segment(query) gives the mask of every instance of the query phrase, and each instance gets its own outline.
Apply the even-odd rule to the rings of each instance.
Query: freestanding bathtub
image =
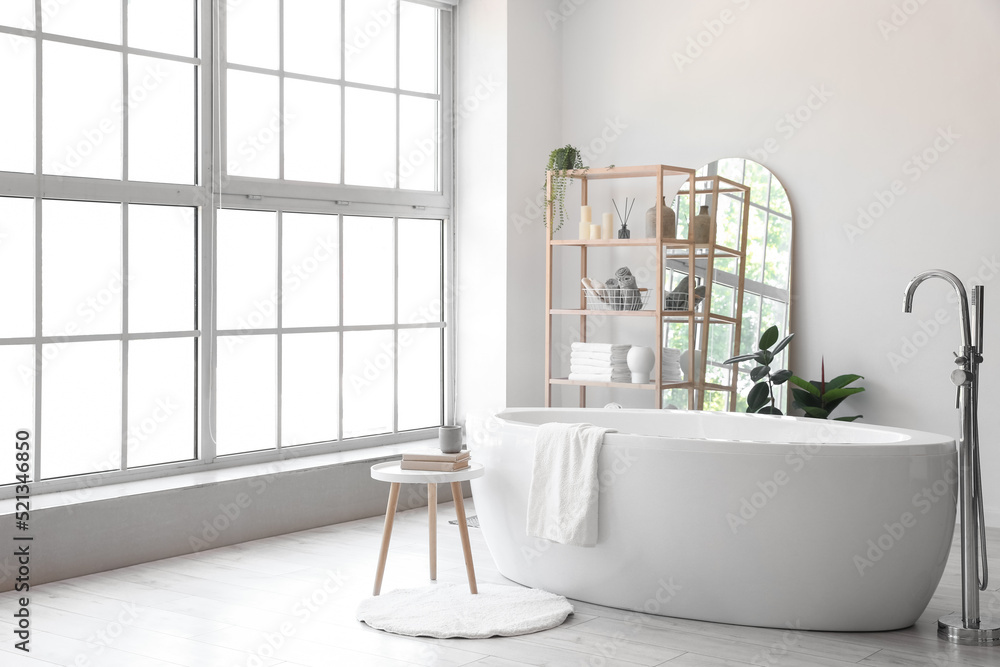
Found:
[[[946,436],[893,428],[775,416],[698,412],[535,408],[505,410],[475,445],[474,457],[486,466],[486,475],[471,484],[485,539],[501,574],[516,582],[596,604],[668,616],[735,624],[831,631],[882,631],[912,626],[932,597],[948,559],[955,522],[956,454],[955,441]],[[525,535],[526,515],[536,426],[546,422],[584,422],[616,429],[605,437],[599,461],[599,538],[595,547],[569,546]]]

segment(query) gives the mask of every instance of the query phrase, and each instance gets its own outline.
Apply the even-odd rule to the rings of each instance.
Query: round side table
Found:
[[[461,482],[481,477],[486,473],[482,463],[471,462],[467,469],[451,472],[412,470],[402,470],[400,461],[393,461],[374,465],[371,469],[371,477],[376,480],[387,482],[391,484],[375,581],[373,595],[379,595],[384,572],[400,488],[402,483],[413,483],[428,484],[429,544],[430,578],[436,581],[437,511],[437,483],[450,483],[456,511],[471,594],[478,594],[461,486]]]

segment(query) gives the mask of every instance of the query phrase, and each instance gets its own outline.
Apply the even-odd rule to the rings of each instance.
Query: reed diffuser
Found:
[[[631,211],[635,201],[634,197],[630,206],[627,196],[623,208],[625,212],[624,217],[612,198],[612,202],[621,222],[621,227],[618,231],[618,239],[630,239],[630,231],[627,226],[627,222]]]

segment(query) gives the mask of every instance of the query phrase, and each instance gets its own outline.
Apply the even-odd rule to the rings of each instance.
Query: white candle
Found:
[[[606,212],[603,214],[602,237],[604,239],[613,239],[613,217],[612,213]]]
[[[601,240],[601,225],[597,224],[590,224],[590,240]]]
[[[581,221],[591,223],[592,219],[592,210],[590,205],[581,206]]]
[[[590,238],[590,222],[588,221],[581,220],[579,224],[579,236],[580,240],[586,240]]]

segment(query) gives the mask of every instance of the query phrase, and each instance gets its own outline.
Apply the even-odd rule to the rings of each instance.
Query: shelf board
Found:
[[[656,317],[656,310],[634,310],[630,311],[578,309],[553,309],[548,311],[550,315],[591,316],[600,316],[607,315],[619,317]],[[687,320],[693,315],[696,322],[704,321],[704,314],[700,312],[663,310],[662,318],[669,319]],[[710,313],[709,322],[736,324],[736,318]]]
[[[696,173],[694,169],[664,165],[647,165],[643,166],[615,167],[581,169],[575,170],[566,170],[565,175],[572,178],[592,180],[621,178],[652,177],[660,175],[673,176],[692,176]]]
[[[652,310],[633,310],[629,311],[607,310],[592,310],[570,309],[550,309],[549,314],[554,315],[598,316],[603,315],[637,317],[656,317],[656,311]]]
[[[656,384],[652,382],[642,383],[601,382],[581,381],[571,381],[566,378],[550,378],[549,383],[555,385],[585,386],[594,387],[619,388],[649,389],[656,390]],[[675,389],[699,389],[702,387],[695,387],[693,382],[686,381],[681,382],[666,382],[662,383],[662,390]],[[711,383],[706,383],[703,389],[717,391],[731,391],[730,385],[722,385]]]
[[[566,378],[550,378],[548,383],[558,385],[585,386],[591,386],[613,388],[629,388],[655,390],[656,386],[653,382],[643,383],[604,382],[592,381],[572,381]]]
[[[626,246],[637,247],[657,247],[656,239],[649,238],[615,239],[553,239],[548,242],[554,246],[564,246],[579,247],[583,246],[604,247]],[[664,239],[658,244],[664,248],[672,248],[684,250],[684,252],[668,253],[666,258],[688,258],[690,254],[690,247],[695,246],[695,259],[707,258],[710,244],[702,243],[696,244],[686,239]],[[716,257],[723,256],[730,256],[739,257],[741,251],[715,244]]]
[[[636,239],[606,239],[588,240],[576,239],[556,240],[554,239],[549,242],[553,245],[564,246],[643,246],[652,247],[656,245],[656,239],[638,238]]]
[[[693,313],[690,311],[683,311],[663,310],[663,319],[671,319],[686,320],[693,315],[696,322],[702,322],[705,318],[704,314],[700,311]],[[736,319],[731,317],[726,316],[713,313],[710,313],[708,317],[710,323],[723,323],[736,324]]]

